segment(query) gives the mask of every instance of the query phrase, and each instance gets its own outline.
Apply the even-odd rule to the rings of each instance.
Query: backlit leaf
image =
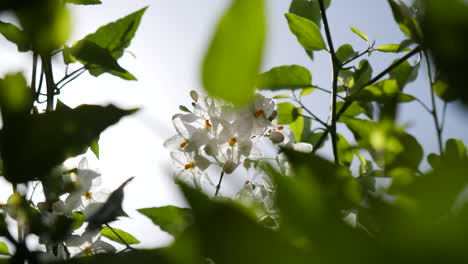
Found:
[[[164,206],[162,207],[144,208],[138,209],[138,213],[139,212],[151,219],[154,224],[159,226],[162,230],[167,232],[176,237],[182,234],[182,233],[192,222],[192,213],[191,209],[185,208],[181,208],[173,206]]]
[[[120,236],[127,244],[131,245],[135,244],[139,244],[140,242],[139,240],[129,233],[117,228],[112,228],[112,231],[109,227],[105,226],[107,227],[102,228],[100,232],[99,233],[103,236],[111,240],[121,244],[126,244],[118,237]],[[118,236],[115,234],[117,232]]]
[[[289,13],[285,15],[287,19],[289,27],[291,31],[296,37],[298,41],[305,49],[312,50],[321,50],[326,49],[326,47],[321,34],[320,30],[316,24],[312,21],[294,14]]]
[[[235,104],[245,104],[249,102],[253,95],[255,82],[260,66],[265,37],[265,14],[263,0],[235,0],[221,19],[204,59],[202,70],[202,80],[204,87],[209,94]]]
[[[284,66],[276,67],[266,72],[261,74],[257,79],[257,88],[260,89],[276,90],[283,89],[294,89],[307,87],[311,85],[312,80],[312,76],[310,72],[305,68],[301,66],[295,65],[291,65],[289,66]]]

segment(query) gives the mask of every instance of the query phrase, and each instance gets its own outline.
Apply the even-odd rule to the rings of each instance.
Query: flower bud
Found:
[[[222,168],[225,173],[230,174],[237,168],[238,164],[237,164],[234,162],[230,160],[229,160],[225,162]]]
[[[312,152],[313,148],[311,144],[302,142],[298,142],[300,143],[295,143],[292,147],[294,151],[305,153],[309,153]]]
[[[186,112],[190,112],[190,111],[186,106],[180,105],[179,108],[180,110]]]
[[[283,133],[275,131],[270,134],[269,139],[275,144],[277,144],[283,142],[285,137],[284,137]]]
[[[197,102],[199,98],[199,97],[198,93],[194,90],[191,90],[190,92],[190,96],[193,100],[193,101]]]
[[[64,202],[60,200],[52,204],[52,211],[58,214],[64,214],[66,210],[66,206]]]

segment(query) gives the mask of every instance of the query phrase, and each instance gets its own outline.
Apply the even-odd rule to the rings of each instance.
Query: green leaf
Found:
[[[305,124],[304,123],[304,118],[302,115],[302,108],[295,108],[293,112],[293,117],[296,117],[294,121],[290,123],[289,122],[290,131],[294,133],[296,142],[300,142],[301,141],[304,128]]]
[[[283,238],[279,233],[263,226],[254,219],[246,210],[231,202],[223,202],[210,199],[205,195],[195,190],[183,185],[182,190],[185,196],[193,210],[195,229],[200,237],[200,241],[204,256],[208,256],[216,263],[221,263],[230,264],[239,263],[239,259],[244,264],[249,264],[268,263],[272,264],[289,263],[305,263],[309,261],[313,258],[312,254],[307,254],[306,251],[293,246],[288,240]]]
[[[381,45],[377,47],[377,50],[382,52],[386,52],[397,53],[412,50],[408,47],[404,48],[401,48],[400,44],[384,44],[386,45]]]
[[[202,80],[204,87],[209,94],[235,104],[245,104],[249,102],[253,96],[255,81],[260,68],[265,36],[265,13],[263,0],[235,0],[224,15],[219,23],[203,62],[202,73]]]
[[[354,51],[353,47],[349,44],[345,44],[340,47],[339,48],[336,52],[337,59],[342,63],[343,63],[356,56],[358,53]]]
[[[433,85],[433,89],[437,96],[446,102],[451,102],[456,100],[458,98],[457,97],[453,90],[450,89],[449,86],[446,81],[442,78],[438,78]]]
[[[315,87],[309,87],[302,89],[300,93],[301,96],[306,96],[310,94],[318,88]]]
[[[98,159],[99,159],[99,138],[94,140],[93,140],[90,146],[91,151],[95,154]]]
[[[394,0],[388,0],[395,20],[399,26],[400,30],[406,35],[418,43],[420,43],[422,39],[422,31],[418,22],[411,9],[402,2]]]
[[[67,0],[64,2],[73,4],[78,5],[95,5],[103,3],[99,0]]]
[[[414,66],[411,66],[409,62],[405,61],[399,65],[389,73],[389,74],[392,79],[396,79],[401,90],[405,87],[405,85],[416,80],[418,73],[419,67],[419,63]]]
[[[72,213],[73,223],[73,230],[79,229],[82,226],[85,219],[85,216],[80,212],[74,212]]]
[[[10,255],[9,249],[8,248],[6,244],[0,241],[0,255]]]
[[[365,88],[347,97],[346,100],[355,101],[366,102],[376,101],[382,103],[389,102],[387,101],[395,99],[399,102],[403,103],[410,102],[415,100],[414,96],[407,94],[401,93],[398,84],[397,80],[393,79],[388,79],[378,82],[377,84],[365,87]]]
[[[339,160],[341,164],[347,167],[349,167],[351,164],[353,160],[354,156],[354,151],[351,147],[351,146],[348,142],[345,137],[338,133],[337,136],[337,148],[339,155]]]
[[[129,233],[117,228],[112,228],[112,231],[109,227],[105,226],[107,227],[102,228],[100,232],[101,235],[111,240],[121,244],[126,244],[118,237],[120,236],[127,244],[131,245],[135,244],[139,244],[140,242],[139,240]],[[115,234],[117,232],[118,236]]]
[[[312,50],[321,50],[326,49],[326,47],[320,32],[320,30],[316,24],[312,21],[294,14],[289,13],[284,15],[287,17],[289,27],[291,31],[296,37],[298,41],[305,49]]]
[[[355,117],[361,114],[365,114],[367,112],[365,108],[360,105],[356,102],[353,102],[346,110],[342,115],[344,116]],[[339,112],[343,106],[344,104],[344,102],[337,102],[337,112]]]
[[[126,70],[121,67],[108,49],[103,48],[95,43],[85,39],[80,41],[73,46],[70,50],[72,56],[77,59],[82,63],[91,67],[99,67],[108,72],[113,71],[117,72],[126,73]]]
[[[321,18],[320,9],[319,5],[317,0],[293,0],[290,5],[289,12],[312,21],[318,26],[320,27]],[[330,4],[330,0],[324,0],[325,8],[328,8]]]
[[[367,35],[362,32],[356,28],[354,27],[350,27],[351,31],[367,42],[369,40]]]
[[[159,226],[162,230],[167,232],[176,237],[182,234],[185,229],[193,223],[192,216],[192,210],[187,208],[181,208],[173,206],[166,206],[162,207],[143,208],[136,210],[151,219],[154,224]]]
[[[291,97],[290,96],[282,94],[281,95],[277,95],[272,98],[274,99],[283,99]]]
[[[354,81],[354,85],[352,87],[354,92],[359,89],[363,88],[364,85],[371,80],[372,76],[372,68],[368,61],[366,60],[362,60],[359,64],[358,70],[354,73],[353,77]]]
[[[72,63],[77,62],[77,59],[73,56],[71,52],[71,48],[66,45],[65,45],[62,51],[62,54],[64,63],[68,65],[68,64]]]
[[[82,105],[74,109],[65,109],[34,115],[26,114],[5,119],[1,139],[1,148],[6,178],[11,182],[20,183],[39,178],[45,177],[51,169],[60,164],[68,158],[81,154],[85,151],[92,141],[96,139],[103,130],[119,121],[122,117],[134,113],[137,109],[123,110],[112,105],[106,106]]]
[[[2,34],[5,38],[11,42],[12,42],[17,45],[17,49],[21,52],[25,52],[31,49],[30,44],[28,41],[27,35],[21,30],[13,24],[7,23],[0,21],[0,34]]]
[[[258,76],[257,81],[257,88],[260,89],[276,90],[285,89],[294,89],[307,87],[311,85],[312,81],[312,76],[308,69],[301,66],[295,65],[291,65],[289,66],[282,66],[276,67]]]
[[[278,124],[289,124],[296,120],[298,116],[296,111],[296,107],[291,103],[287,102],[283,103],[281,103],[277,105],[278,111]]]
[[[85,52],[81,53],[81,62],[88,65],[90,74],[94,76],[98,76],[103,73],[107,72],[127,80],[136,80],[136,78],[118,65],[116,61],[123,55],[124,51],[130,44],[140,23],[142,17],[147,8],[143,8],[116,21],[100,27],[96,32],[88,35],[83,39],[74,44],[71,50],[79,50],[80,48],[85,48]],[[91,54],[85,55],[86,50],[88,50],[99,57],[95,59]],[[109,57],[113,57],[113,61]]]

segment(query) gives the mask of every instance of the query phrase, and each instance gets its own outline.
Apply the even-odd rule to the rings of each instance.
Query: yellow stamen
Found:
[[[208,130],[212,128],[212,126],[209,120],[205,120],[205,129]]]
[[[232,146],[234,146],[237,142],[237,138],[231,138],[229,141],[229,145]]]
[[[180,145],[181,149],[182,148],[186,147],[189,143],[189,141],[188,140],[184,140]]]
[[[253,114],[257,117],[262,116],[264,114],[264,110],[262,109],[260,109],[258,110]]]
[[[92,192],[88,192],[84,193],[85,200],[86,199],[88,200],[92,199]]]
[[[83,249],[83,253],[86,255],[92,255],[94,250],[93,249],[92,247],[87,247]]]
[[[184,167],[185,170],[192,169],[194,168],[194,164],[192,161],[191,163],[185,164]]]

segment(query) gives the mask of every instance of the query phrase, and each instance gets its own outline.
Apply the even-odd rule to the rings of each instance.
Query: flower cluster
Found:
[[[190,183],[201,189],[202,181],[205,177],[208,167],[212,165],[220,167],[225,174],[232,174],[244,160],[263,156],[257,145],[261,138],[273,136],[272,142],[277,143],[282,142],[285,136],[283,134],[274,136],[279,133],[274,121],[277,115],[276,106],[274,101],[259,94],[255,95],[252,104],[239,108],[220,100],[207,96],[201,96],[196,91],[191,91],[193,111],[181,105],[181,109],[186,113],[173,115],[172,121],[177,134],[164,142],[164,147],[171,149],[171,157],[176,168],[176,179]]]

